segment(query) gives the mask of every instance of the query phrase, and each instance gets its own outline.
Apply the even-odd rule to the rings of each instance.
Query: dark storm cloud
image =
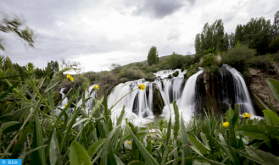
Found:
[[[178,10],[182,7],[188,2],[184,0],[168,1],[170,0],[144,0],[139,2],[141,2],[142,3],[137,3],[136,9],[133,13],[133,14],[138,15],[151,16],[149,17],[156,18],[163,18],[174,13],[174,12]]]

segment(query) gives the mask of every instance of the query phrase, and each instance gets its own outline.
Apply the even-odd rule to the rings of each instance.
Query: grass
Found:
[[[86,164],[104,165],[108,164],[123,165],[146,164],[150,165],[165,164],[279,164],[278,156],[279,122],[279,117],[272,111],[272,107],[263,111],[265,116],[266,120],[248,119],[239,118],[238,107],[236,103],[234,110],[229,109],[223,118],[210,113],[192,119],[190,123],[186,124],[180,114],[175,102],[173,105],[175,113],[174,121],[159,120],[156,124],[141,128],[134,125],[123,117],[125,112],[125,106],[116,122],[110,119],[110,109],[107,105],[107,100],[105,92],[103,98],[94,100],[94,106],[89,115],[85,113],[85,88],[81,87],[75,92],[70,91],[67,95],[69,102],[58,117],[54,111],[59,107],[53,103],[52,90],[65,76],[62,71],[55,74],[52,79],[47,77],[39,81],[34,78],[32,70],[29,70],[28,87],[20,83],[10,83],[11,77],[7,76],[1,79],[1,85],[8,84],[9,88],[0,92],[1,103],[0,120],[1,124],[0,135],[1,159],[22,159],[23,164],[70,164],[74,165],[79,164],[88,165]],[[269,85],[277,98],[279,88],[278,82],[271,80]],[[82,104],[78,107],[72,102],[78,99],[80,90],[82,90]],[[47,88],[41,93],[41,84],[47,80]],[[72,114],[67,113],[71,104],[75,106]],[[225,120],[230,123],[228,127],[222,126]],[[12,98],[15,98],[13,102],[8,101]],[[151,129],[157,130],[151,133]]]

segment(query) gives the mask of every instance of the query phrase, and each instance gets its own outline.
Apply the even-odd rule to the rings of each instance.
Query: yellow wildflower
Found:
[[[163,142],[159,142],[160,146],[162,143]]]
[[[73,82],[74,79],[73,78],[70,74],[67,74],[67,78],[71,81]]]
[[[153,140],[151,140],[151,143],[153,143]]]
[[[152,137],[154,135],[151,134],[148,136]]]
[[[11,103],[11,102],[7,102],[6,105],[12,104]]]
[[[244,114],[243,112],[243,118],[248,119],[250,119],[252,115],[251,113],[249,116],[249,114],[245,112]]]
[[[145,85],[143,84],[138,84],[139,89],[144,90],[145,90]]]
[[[229,125],[229,123],[228,122],[224,122],[223,125],[223,126],[227,128]]]
[[[129,146],[131,143],[131,141],[128,141]]]
[[[68,104],[65,104],[65,108],[67,105]]]
[[[96,90],[100,89],[99,88],[99,85],[95,85],[93,88]]]

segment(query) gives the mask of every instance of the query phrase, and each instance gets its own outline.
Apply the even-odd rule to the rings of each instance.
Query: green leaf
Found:
[[[105,90],[104,91],[104,113],[106,124],[105,122],[106,134],[108,134],[109,130],[109,120],[110,120],[108,112],[107,102],[107,98]]]
[[[147,164],[154,165],[158,165],[158,164],[152,156],[153,155],[150,155],[148,151],[145,148],[140,142],[135,135],[131,130],[130,128],[128,129],[130,133],[131,134],[134,141],[140,152],[144,159]]]
[[[233,127],[235,127],[239,120],[239,104],[235,104],[234,107],[235,105],[234,109],[234,113],[232,117],[232,121]]]
[[[209,142],[206,137],[206,135],[202,132],[200,132],[200,135],[203,142],[207,148],[210,148],[208,141]]]
[[[165,164],[167,160],[166,161],[169,150],[169,141],[171,133],[171,115],[170,117],[167,130],[166,147],[162,158],[162,160],[161,165],[164,165]]]
[[[143,162],[138,160],[135,160],[130,163],[127,165],[147,165]]]
[[[87,151],[89,156],[91,157],[95,156],[93,155],[96,154],[97,151],[102,147],[106,140],[106,138],[102,139],[101,139],[96,142],[92,145],[91,145]]]
[[[279,103],[279,82],[277,80],[273,79],[267,79],[267,84],[268,82],[269,87],[271,90],[274,96],[277,100]]]
[[[233,117],[234,112],[231,108],[230,109],[226,111],[226,121],[229,122],[230,118],[230,112]]]
[[[107,164],[112,165],[117,165],[117,163],[115,159],[115,157],[112,151],[111,147],[109,147],[110,149],[109,148],[108,159]]]
[[[109,132],[109,133],[104,144],[103,149],[102,155],[102,159],[101,161],[106,164],[105,162],[107,161],[107,156],[109,148],[109,146],[111,142],[111,140],[115,132],[120,126],[117,126],[116,128]]]
[[[264,116],[268,125],[278,125],[279,123],[279,116],[278,118],[277,114],[270,110],[263,110]]]
[[[9,88],[8,89],[7,91],[6,91],[0,95],[0,99],[1,99],[5,97],[20,83],[20,81],[19,81],[17,82]]]
[[[236,127],[236,132],[237,131],[241,134],[245,136],[246,136],[250,137],[254,139],[263,140],[267,138],[267,136],[269,136],[279,138],[279,128],[278,126],[264,125],[243,125],[245,126],[241,126],[237,128]]]
[[[21,136],[20,135],[19,140],[18,142],[14,148],[13,153],[12,151],[12,156],[10,157],[16,157],[16,156],[20,151],[22,148],[23,144],[27,137],[27,135],[31,129],[33,124],[33,119],[31,119],[31,122],[30,120],[27,126],[22,132],[23,132]]]
[[[3,124],[2,124],[0,133],[0,137],[2,137],[2,133],[7,133],[19,130],[23,123],[16,121],[9,121],[11,122],[7,122]]]
[[[117,125],[116,123],[117,126],[121,124],[123,116],[124,116],[125,112],[125,105],[123,105],[123,108],[120,115],[117,120]]]
[[[43,136],[42,127],[39,120],[38,113],[36,113],[35,116],[35,122],[36,130],[35,134],[36,132],[37,142],[37,147],[43,146],[44,144],[43,140]],[[39,151],[40,161],[41,159],[41,164],[44,165],[46,164],[45,159],[46,161],[45,153],[45,149],[43,148],[41,148],[37,151]]]
[[[182,144],[184,145],[183,150],[183,159],[189,157],[190,157],[190,153],[189,142],[187,136],[186,129],[184,123],[184,121],[182,115],[180,120],[181,130],[181,136]],[[192,161],[190,160],[185,159],[185,164],[192,164]]]
[[[258,101],[265,109],[269,109],[262,101],[261,99],[256,96],[256,94],[253,94],[254,96]]]
[[[228,146],[230,145],[225,145],[228,144],[224,141],[221,143],[219,142],[211,136],[210,136],[215,142],[219,147],[220,148],[222,149],[231,160],[233,163],[234,164],[238,165],[239,163],[239,159],[237,159],[236,153],[232,151],[233,147]],[[219,137],[223,137],[222,134],[219,134]]]
[[[256,151],[251,148],[253,147],[250,147],[246,146],[245,148],[248,154],[259,162],[265,162],[262,164],[269,165],[278,165],[279,163],[279,158],[272,154],[261,150],[256,150]]]
[[[114,157],[116,161],[117,165],[124,165],[124,164],[115,154]]]
[[[70,164],[73,165],[92,165],[91,160],[88,154],[84,148],[79,143],[75,141],[74,140],[71,144],[70,149]]]
[[[59,157],[59,153],[58,142],[56,136],[56,130],[54,127],[52,135],[49,150],[50,148],[49,155],[50,159],[50,163],[51,165],[55,165]]]
[[[199,150],[201,154],[208,154],[210,150],[210,149],[204,146],[200,141],[193,137],[189,135],[188,134],[188,139],[191,144],[192,144],[194,145],[190,147],[193,148],[194,147]]]
[[[175,115],[174,130],[173,128],[174,139],[177,139],[179,128],[179,112],[178,108],[176,104],[176,101],[174,101],[173,106]]]

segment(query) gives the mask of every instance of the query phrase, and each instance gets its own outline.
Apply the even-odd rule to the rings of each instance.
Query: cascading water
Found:
[[[68,102],[68,98],[66,97],[58,107],[59,108],[55,110],[55,114],[58,116],[61,112],[60,108],[61,109],[64,109],[66,105]],[[65,96],[66,95],[62,92],[66,89],[65,88],[61,88],[60,93],[62,96],[62,100]]]
[[[188,118],[192,116],[194,111],[195,111],[195,95],[196,89],[195,91],[196,86],[196,82],[197,78],[203,71],[204,70],[201,70],[199,71],[190,77],[189,78],[187,81],[185,86],[183,92],[181,99],[179,102],[179,108],[183,113],[184,118],[190,119]]]
[[[142,79],[140,80],[123,83],[116,86],[108,97],[108,106],[109,108],[115,105],[112,109],[112,119],[115,120],[118,118],[124,105],[125,105],[125,114],[124,118],[132,119],[134,123],[146,123],[151,121],[147,119],[153,119],[154,117],[152,112],[153,94],[153,85],[157,86],[163,100],[165,106],[163,108],[161,116],[168,118],[171,112],[173,114],[173,102],[176,101],[179,108],[180,112],[183,112],[184,120],[189,120],[193,114],[195,107],[194,96],[195,98],[195,85],[197,76],[203,72],[202,70],[191,76],[188,80],[184,88],[184,75],[186,71],[182,72],[178,69],[173,71],[169,70],[165,71],[160,71],[154,74],[158,77],[154,82],[143,82],[145,80]],[[143,83],[147,86],[145,91],[138,90],[134,91],[133,90],[138,89],[137,84]],[[179,72],[178,76],[171,79],[166,78],[170,74],[177,71]],[[132,92],[126,96],[124,95],[132,91]],[[120,100],[123,96],[124,98]]]
[[[235,103],[239,104],[239,113],[242,114],[246,112],[250,114],[251,113],[254,117],[255,113],[251,99],[246,85],[244,80],[241,74],[235,69],[226,64],[224,64],[223,67],[227,69],[231,74],[233,78],[234,89],[235,97]]]
[[[134,123],[143,124],[150,122],[150,120],[147,120],[153,118],[152,105],[152,98],[153,94],[152,87],[152,83],[147,82],[143,82],[144,80],[142,79],[140,80],[132,81],[124,83],[125,84],[122,83],[118,85],[112,90],[110,95],[108,97],[108,108],[113,108],[111,109],[112,113],[111,116],[113,121],[114,121],[118,118],[121,113],[124,105],[125,107],[125,111],[124,118],[129,118],[127,119],[133,120]],[[138,89],[138,84],[143,84],[147,87],[144,91]]]
[[[200,94],[196,89],[197,77],[204,72],[201,68],[198,72],[189,77],[185,85],[184,84],[184,75],[187,71],[181,72],[180,69],[160,71],[153,74],[158,78],[153,82],[148,82],[143,79],[117,84],[108,96],[108,108],[111,109],[111,117],[114,123],[115,123],[121,113],[124,105],[125,107],[125,113],[123,119],[127,118],[137,125],[147,124],[149,122],[153,122],[154,120],[155,106],[156,108],[156,115],[160,111],[162,117],[168,119],[171,114],[174,118],[173,102],[177,100],[177,105],[180,113],[185,121],[189,121],[193,115],[195,115],[197,101],[196,98]],[[231,106],[234,102],[240,104],[240,113],[248,112],[249,113],[255,114],[247,88],[241,74],[233,68],[225,64],[221,70],[219,70],[219,76],[222,81],[221,85],[225,88],[218,92],[218,100],[222,101],[224,106]],[[85,104],[85,110],[82,111],[89,113],[93,106],[92,104],[96,94],[96,90],[93,90],[95,83],[85,92],[85,99],[89,98]],[[169,79],[169,75],[177,71],[179,76]],[[138,89],[138,84],[143,84],[146,86],[145,90]],[[60,108],[64,108],[68,101],[67,97],[63,102]],[[76,106],[81,106],[83,100],[80,100]],[[63,87],[60,92],[64,98]],[[231,76],[223,76],[223,73]],[[234,94],[235,98],[231,99]],[[227,83],[229,81],[229,86]],[[233,85],[233,89],[231,89]]]

